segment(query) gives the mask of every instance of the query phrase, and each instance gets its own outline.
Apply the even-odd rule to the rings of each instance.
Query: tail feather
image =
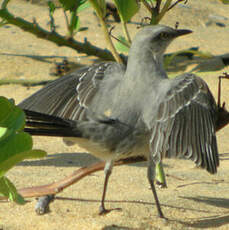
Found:
[[[25,109],[24,111],[26,115],[26,125],[24,129],[24,131],[31,134],[32,135],[47,136],[68,137],[82,137],[82,133],[77,129],[77,121],[68,120],[64,119],[54,116],[41,113],[28,110]]]

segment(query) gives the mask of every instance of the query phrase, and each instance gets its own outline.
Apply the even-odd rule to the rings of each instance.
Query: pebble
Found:
[[[207,26],[215,25],[219,27],[225,27],[227,26],[228,18],[220,15],[216,15],[210,14],[208,18],[208,21],[204,24]]]

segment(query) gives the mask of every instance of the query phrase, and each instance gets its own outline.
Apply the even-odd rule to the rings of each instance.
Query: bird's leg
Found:
[[[160,162],[156,164],[156,184],[159,185],[160,188],[167,188],[166,177],[164,171],[162,162]]]
[[[110,176],[112,172],[113,165],[113,161],[110,161],[106,162],[104,169],[105,179],[104,183],[103,192],[102,196],[101,203],[99,210],[99,213],[100,215],[105,214],[109,211],[107,209],[106,211],[104,204],[106,193],[108,182]]]
[[[147,174],[149,182],[151,186],[151,187],[154,197],[157,209],[159,217],[161,218],[165,218],[162,212],[160,205],[159,200],[157,196],[156,190],[154,185],[155,173],[155,168],[156,166],[153,160],[149,160],[148,165],[148,169]]]

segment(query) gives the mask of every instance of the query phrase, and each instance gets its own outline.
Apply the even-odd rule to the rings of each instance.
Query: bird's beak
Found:
[[[175,37],[181,36],[192,33],[192,31],[191,30],[179,29],[180,30],[176,30]]]

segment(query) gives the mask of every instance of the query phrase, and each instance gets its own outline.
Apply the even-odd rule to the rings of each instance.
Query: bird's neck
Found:
[[[163,54],[159,53],[154,53],[153,54],[151,50],[146,50],[142,49],[144,50],[139,50],[138,52],[130,53],[128,60],[127,69],[126,73],[128,77],[132,77],[133,79],[137,77],[139,77],[143,80],[146,78],[151,78],[149,79],[153,80],[157,78],[168,78],[168,77],[163,66]]]

